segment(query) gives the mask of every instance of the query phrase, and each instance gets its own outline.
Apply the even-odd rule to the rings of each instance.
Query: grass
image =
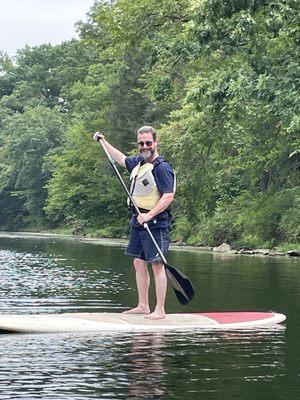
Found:
[[[282,252],[286,252],[290,250],[293,250],[300,251],[300,243],[282,243],[277,246],[276,249]]]

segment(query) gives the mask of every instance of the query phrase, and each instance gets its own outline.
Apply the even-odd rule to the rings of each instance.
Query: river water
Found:
[[[194,251],[170,251],[168,261],[189,276],[195,285],[196,296],[190,305],[183,307],[177,301],[171,288],[168,292],[167,312],[250,310],[265,311],[270,309],[287,314],[287,321],[282,325],[265,329],[210,332],[195,331],[182,333],[60,334],[26,335],[4,334],[0,335],[0,399],[77,399],[162,399],[217,400],[221,399],[266,400],[295,400],[300,398],[299,322],[300,308],[300,259],[247,256],[225,256]],[[43,313],[87,311],[100,312],[119,312],[136,303],[134,276],[131,260],[126,257],[122,246],[112,246],[57,239],[0,237],[0,313]],[[153,308],[154,299],[152,286],[150,299]]]

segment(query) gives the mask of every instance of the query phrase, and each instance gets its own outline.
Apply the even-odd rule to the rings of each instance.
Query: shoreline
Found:
[[[267,257],[283,257],[287,258],[300,259],[300,252],[296,250],[292,251],[283,252],[270,249],[252,249],[254,250],[243,249],[237,250],[232,248],[225,250],[220,249],[224,244],[218,247],[204,246],[195,246],[171,242],[170,245],[170,250],[208,253],[212,253],[215,255],[229,256],[240,255],[247,255]],[[33,239],[53,239],[73,241],[79,243],[88,243],[102,245],[124,247],[128,244],[128,239],[114,238],[95,238],[77,235],[41,232],[22,232],[0,231],[0,238]]]
[[[102,245],[117,246],[126,247],[129,239],[115,238],[103,238],[105,237],[94,238],[85,236],[68,234],[51,233],[41,232],[22,232],[0,231],[0,238],[17,238],[40,239],[50,239],[67,240],[82,243],[88,243]],[[192,251],[211,252],[213,247],[205,246],[198,246],[182,245],[170,242],[170,250],[181,250]]]

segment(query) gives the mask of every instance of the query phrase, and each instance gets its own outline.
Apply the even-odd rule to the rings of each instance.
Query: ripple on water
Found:
[[[290,382],[289,400],[297,399],[294,368],[287,364],[287,341],[284,327],[264,329],[215,332],[203,331],[151,334],[83,334],[37,335],[0,335],[0,399],[57,399],[83,400],[92,399],[162,399],[217,400],[221,399],[238,400],[263,400],[284,399],[286,384]],[[0,280],[0,312],[53,312],[83,309],[117,310],[120,305],[115,299],[122,288],[127,291],[132,289],[121,274],[106,266],[101,269],[83,263],[79,266],[69,258],[54,254],[35,253],[0,250]],[[284,293],[289,293],[292,287],[288,286]],[[235,297],[241,296],[239,287]],[[226,274],[230,275],[229,267],[226,266]]]
[[[284,330],[267,329],[254,332],[210,332],[145,334],[90,334],[26,335],[1,335],[0,390],[15,400],[20,393],[31,394],[32,398],[63,398],[76,399],[99,398],[103,399],[140,398],[150,399],[159,398],[168,392],[169,398],[181,398],[198,399],[199,393],[203,393],[209,399],[221,393],[225,383],[234,382],[235,387],[256,382],[274,382],[284,374]]]
[[[15,252],[7,250],[0,250],[0,267],[1,271],[0,284],[0,293],[1,297],[0,308],[1,312],[50,312],[67,311],[85,308],[94,309],[121,308],[120,304],[116,304],[110,300],[111,296],[124,290],[128,290],[128,286],[122,279],[120,275],[109,269],[105,270],[83,266],[79,268],[70,264],[70,260],[56,255],[47,256],[41,252],[36,254]]]

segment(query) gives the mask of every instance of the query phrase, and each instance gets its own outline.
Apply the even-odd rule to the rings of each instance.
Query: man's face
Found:
[[[156,154],[157,145],[157,141],[153,139],[153,136],[151,132],[143,133],[138,135],[137,138],[139,150],[143,157],[145,161],[152,161]]]

